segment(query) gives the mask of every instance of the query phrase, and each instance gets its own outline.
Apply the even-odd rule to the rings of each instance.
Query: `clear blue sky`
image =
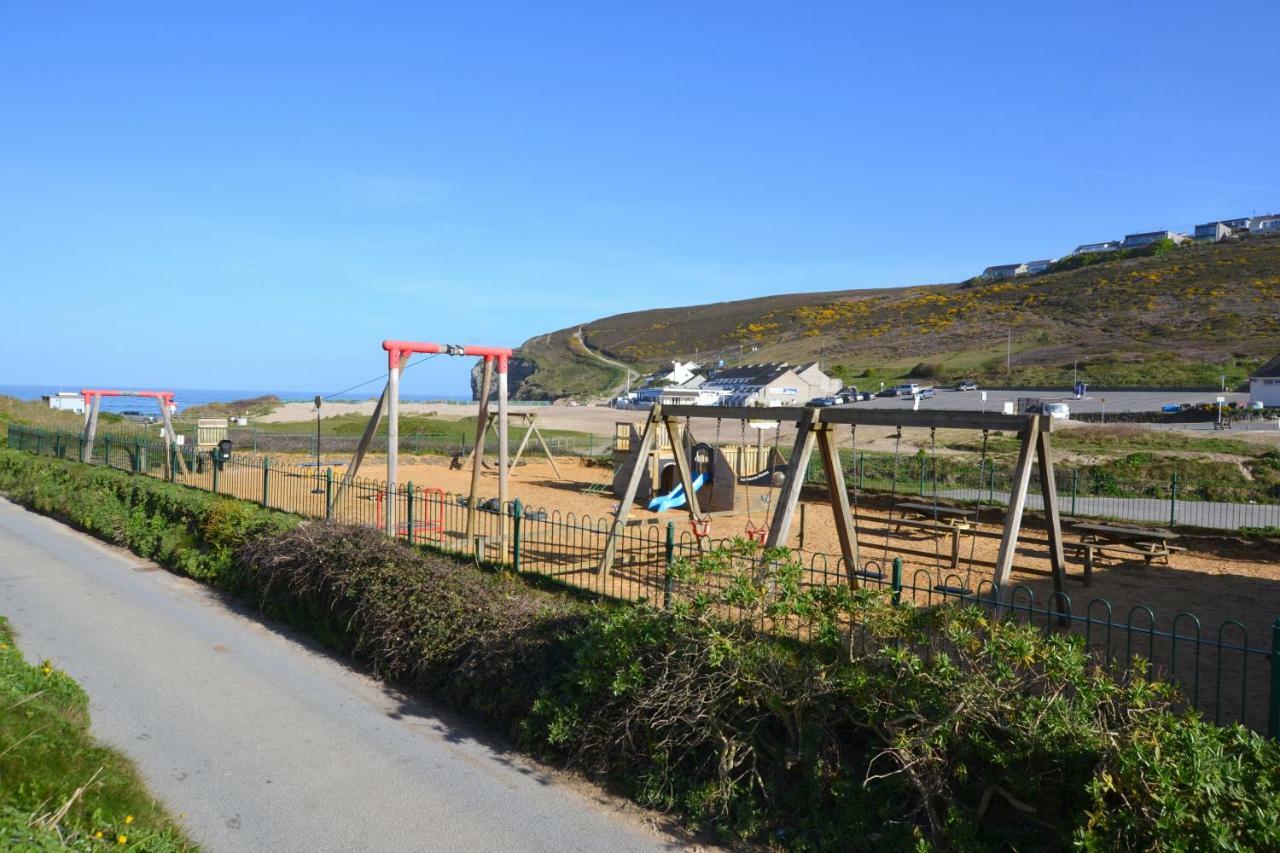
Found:
[[[989,264],[1058,255],[1081,243],[1159,227],[1187,231],[1198,221],[1280,209],[1280,89],[1275,70],[1280,3],[989,4],[717,3],[447,4],[9,4],[0,9],[0,181],[0,382],[337,390],[381,371],[383,337],[517,345],[530,336],[619,311],[800,291],[961,280]],[[406,377],[406,390],[463,393],[464,364]]]

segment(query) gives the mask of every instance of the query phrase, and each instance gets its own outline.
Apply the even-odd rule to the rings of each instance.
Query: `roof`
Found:
[[[1026,265],[1022,262],[1016,263],[988,266],[986,269],[987,271],[1002,270],[1013,270]]]
[[[1144,237],[1174,233],[1166,229],[1161,229],[1149,232],[1139,232],[1125,235],[1126,240],[1137,237]]]
[[[769,363],[746,365],[724,369],[717,372],[706,384],[714,386],[732,380],[749,380],[740,384],[765,385],[792,369],[786,362]]]
[[[1280,354],[1272,359],[1252,374],[1257,377],[1280,377]]]

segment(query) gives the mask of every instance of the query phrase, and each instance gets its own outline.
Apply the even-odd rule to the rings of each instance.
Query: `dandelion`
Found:
[[[10,646],[6,643],[0,642],[0,650],[7,650]]]
[[[103,831],[96,831],[94,837],[97,839],[103,839],[104,835]]]
[[[127,815],[124,820],[126,825],[130,824],[134,821],[134,817],[131,815]]]
[[[128,840],[128,836],[123,834],[118,835],[116,840],[118,845],[122,845],[126,844]]]

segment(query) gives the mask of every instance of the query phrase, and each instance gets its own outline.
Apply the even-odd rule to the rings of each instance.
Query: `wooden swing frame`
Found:
[[[779,407],[773,408],[678,405],[666,410],[657,403],[649,411],[637,458],[606,541],[598,572],[603,576],[612,571],[618,546],[640,486],[649,456],[654,452],[658,430],[666,429],[673,448],[682,448],[677,436],[677,420],[694,418],[764,420],[795,424],[797,432],[778,502],[774,508],[764,545],[768,549],[787,544],[808,466],[816,444],[822,459],[827,488],[849,585],[857,589],[861,568],[858,539],[839,457],[835,427],[842,425],[862,425],[904,428],[935,428],[1013,432],[1018,435],[1019,449],[993,579],[996,592],[1002,596],[1008,585],[1027,499],[1032,469],[1038,463],[1055,592],[1065,594],[1066,573],[1061,523],[1050,442],[1052,419],[1033,413],[1018,415],[961,411],[907,411],[843,408]],[[675,466],[687,496],[686,507],[691,523],[703,518],[692,485],[689,461],[683,452],[675,452]]]

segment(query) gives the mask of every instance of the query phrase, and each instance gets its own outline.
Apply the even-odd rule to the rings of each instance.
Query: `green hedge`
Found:
[[[1100,669],[1079,640],[989,619],[980,609],[895,607],[877,592],[803,587],[801,566],[781,551],[765,573],[750,550],[721,552],[676,568],[675,606],[665,611],[646,605],[590,604],[387,539],[372,530],[297,520],[192,489],[0,450],[0,491],[237,593],[376,667],[379,674],[481,715],[518,736],[526,749],[609,782],[646,805],[673,812],[728,839],[748,839],[786,849],[1171,849],[1280,849],[1280,746],[1239,727],[1218,728],[1193,715],[1172,715],[1173,687]],[[808,625],[807,642],[782,641],[753,627],[775,620]]]

